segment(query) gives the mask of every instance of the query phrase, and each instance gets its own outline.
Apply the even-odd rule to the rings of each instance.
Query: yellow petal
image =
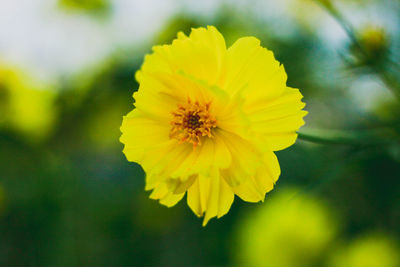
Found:
[[[151,199],[159,199],[163,198],[168,195],[169,192],[167,187],[166,183],[157,183],[159,184],[155,187],[150,196]]]
[[[306,105],[301,100],[302,96],[298,89],[287,88],[283,95],[273,101],[266,102],[262,104],[254,102],[251,109],[250,107],[247,114],[253,130],[261,136],[257,140],[268,145],[269,149],[275,151],[283,149],[293,144],[297,137],[296,131],[304,124],[303,117],[308,113],[301,109]]]
[[[158,174],[167,178],[180,166],[185,159],[187,157],[191,154],[193,149],[192,145],[188,143],[184,143],[180,144],[175,140],[170,140],[168,145],[160,147],[157,149],[145,154],[145,157],[140,161],[145,171],[154,174]]]
[[[159,201],[162,204],[168,207],[171,207],[175,205],[184,197],[185,193],[177,194],[175,194],[171,192],[168,195]]]
[[[217,216],[219,218],[224,215],[228,212],[232,204],[234,199],[234,195],[231,189],[224,179],[221,178],[218,170],[214,170],[211,176],[206,176],[200,175],[189,189],[187,199],[188,205],[197,216],[204,216],[203,225],[204,227],[210,219]]]
[[[159,183],[155,188],[150,196],[151,199],[158,199],[160,203],[168,207],[174,206],[174,205],[182,199],[184,195],[184,193],[176,194],[169,190],[167,184],[165,183]]]
[[[146,174],[146,181],[145,190],[151,190],[155,188],[161,183],[165,183],[168,187],[168,191],[172,191],[175,194],[184,193],[193,183],[197,177],[197,175],[192,175],[183,180],[170,177],[166,177],[158,174],[154,174],[150,173],[151,174]]]
[[[273,189],[274,185],[280,174],[280,169],[279,164],[276,157],[273,152],[268,152],[263,157],[263,163],[254,175],[249,177],[237,186],[233,187],[235,194],[245,201],[250,202],[254,202],[263,201],[265,197],[265,194]]]
[[[208,202],[210,185],[211,183],[211,177],[203,176],[199,176],[188,190],[187,201],[188,205],[196,215],[200,217],[203,216],[204,212],[206,211]]]
[[[229,167],[231,163],[231,154],[226,145],[219,135],[216,135],[212,138],[204,138],[203,142],[199,146],[195,148],[181,161],[179,165],[171,174],[172,177],[182,177],[184,178],[193,174],[200,173],[205,175],[209,175],[209,170],[214,167],[223,169]]]
[[[246,97],[255,99],[261,97],[267,99],[275,98],[281,94],[286,84],[286,74],[284,70],[280,65],[278,61],[276,61],[272,52],[260,46],[260,42],[257,38],[251,37],[245,37],[237,40],[227,51],[227,68],[226,75],[219,83],[220,86],[233,95],[244,89]]]
[[[123,118],[121,129],[122,134],[120,138],[121,143],[126,144],[123,151],[129,161],[139,162],[143,159],[144,155],[152,149],[156,149],[170,142],[169,135],[169,126],[147,118],[138,111],[134,110]]]
[[[231,153],[232,158],[230,167],[221,171],[224,178],[230,186],[234,187],[240,184],[244,180],[253,175],[257,170],[262,163],[262,152],[255,147],[253,143],[244,139],[237,135],[229,132],[223,131],[218,131],[218,134],[225,143],[227,147]]]
[[[175,39],[171,45],[153,46],[153,54],[146,56],[141,70],[135,75],[140,83],[144,73],[158,73],[162,72],[167,73],[175,73],[178,71],[182,71],[187,74],[192,75],[211,84],[215,84],[223,68],[225,59],[226,49],[224,38],[214,27],[192,29],[189,37],[180,34],[178,39]]]
[[[177,106],[183,99],[178,98],[179,94],[174,94],[169,87],[165,86],[159,79],[145,75],[144,74],[138,91],[134,93],[135,103],[136,109],[140,111],[148,117],[157,120],[161,123],[168,124],[172,117],[171,113],[175,110]]]

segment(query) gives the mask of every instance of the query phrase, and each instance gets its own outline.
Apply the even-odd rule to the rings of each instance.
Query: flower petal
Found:
[[[160,183],[164,183],[168,186],[168,190],[173,192],[175,194],[184,193],[193,183],[197,177],[197,175],[192,175],[188,177],[184,180],[172,178],[171,177],[167,178],[158,174],[148,174],[150,175],[146,175],[146,181],[145,190],[151,190],[157,187]]]
[[[125,146],[123,151],[129,161],[136,162],[140,162],[146,153],[153,149],[157,149],[163,146],[170,141],[169,138],[169,126],[150,119],[142,114],[138,110],[134,110],[124,117],[121,127],[122,136],[121,134],[120,140]]]
[[[225,131],[220,131],[216,132],[225,143],[230,152],[231,152],[232,158],[231,166],[229,168],[221,170],[222,175],[227,182],[231,187],[235,187],[241,183],[249,177],[254,175],[257,170],[262,163],[262,153],[249,141],[245,140],[239,136],[235,134]]]
[[[170,190],[169,189],[167,183],[159,183],[154,189],[151,195],[150,196],[151,199],[155,199],[160,201],[160,203],[168,207],[172,207],[173,206],[182,199],[185,193],[182,193],[176,194]]]
[[[231,163],[231,154],[226,145],[219,135],[216,135],[212,138],[204,138],[202,144],[192,150],[176,169],[171,174],[172,177],[180,177],[184,180],[187,177],[191,175],[201,173],[204,175],[209,175],[210,170],[214,167],[223,169],[229,167]]]
[[[199,79],[206,81],[210,84],[215,84],[223,69],[226,52],[226,47],[224,37],[212,26],[208,26],[210,27],[193,29],[189,37],[180,34],[178,39],[174,40],[171,45],[153,46],[153,54],[146,56],[142,67],[136,76],[139,81],[142,82],[143,73],[157,73],[161,72],[168,73],[175,73],[178,71],[182,71]]]
[[[267,146],[274,151],[281,150],[293,144],[297,137],[296,131],[304,124],[303,118],[308,112],[301,109],[306,105],[301,100],[302,96],[298,89],[287,88],[282,96],[272,101],[266,102],[262,104],[254,102],[250,110],[250,107],[247,114],[253,129],[256,133],[260,135],[259,140],[269,145]]]
[[[235,194],[245,201],[250,202],[256,202],[263,201],[265,197],[265,194],[273,189],[275,183],[279,177],[280,173],[280,169],[278,161],[274,153],[270,152],[263,155],[263,165],[259,167],[259,168],[254,175],[249,177],[237,186],[233,187]]]
[[[205,226],[212,217],[217,217],[219,218],[224,215],[228,212],[232,204],[234,199],[234,195],[231,189],[224,179],[221,178],[217,169],[214,169],[212,176],[206,176],[200,175],[193,184],[188,190],[187,202],[189,206],[192,210],[197,216],[204,216],[203,226]]]
[[[142,81],[138,91],[134,93],[135,105],[136,109],[150,118],[157,120],[161,123],[168,124],[172,117],[171,113],[175,110],[177,106],[182,100],[179,96],[179,94],[174,93],[171,87],[166,86],[163,82],[156,78],[152,76],[143,75]]]
[[[226,76],[221,79],[219,85],[232,95],[239,93],[243,94],[249,102],[260,98],[267,99],[272,99],[280,95],[285,88],[287,76],[282,66],[276,61],[272,52],[260,46],[260,42],[257,38],[251,37],[245,37],[237,40],[227,51],[227,67]]]

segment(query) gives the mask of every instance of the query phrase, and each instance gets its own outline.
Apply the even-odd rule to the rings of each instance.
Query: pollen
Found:
[[[217,121],[210,113],[211,102],[206,103],[202,103],[188,99],[186,103],[178,105],[178,109],[171,113],[173,116],[171,122],[172,127],[170,133],[170,137],[177,139],[180,143],[188,142],[193,144],[193,147],[196,147],[201,144],[201,139],[204,137],[212,138],[212,129],[216,127]]]

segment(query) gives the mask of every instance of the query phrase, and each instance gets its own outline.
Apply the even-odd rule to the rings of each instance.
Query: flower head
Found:
[[[128,160],[141,164],[146,174],[146,190],[153,190],[150,197],[169,207],[175,205],[187,192],[187,201],[189,206],[197,216],[204,216],[203,226],[213,217],[220,217],[227,213],[236,195],[246,201],[253,202],[263,201],[266,193],[272,189],[280,174],[280,167],[274,152],[285,148],[293,144],[297,137],[296,131],[304,124],[303,118],[307,112],[301,109],[306,105],[300,101],[302,96],[298,90],[286,86],[286,73],[283,67],[274,57],[272,52],[260,46],[260,41],[253,37],[245,37],[238,40],[227,49],[222,35],[213,27],[193,29],[189,37],[180,32],[171,45],[154,46],[152,54],[146,56],[143,65],[136,75],[140,88],[134,95],[136,108],[124,117],[121,128],[122,134],[120,141],[125,144],[124,152]]]
[[[27,140],[31,142],[40,142],[47,138],[52,130],[55,120],[54,102],[55,96],[53,90],[44,90],[49,88],[49,84],[44,84],[28,74],[11,66],[0,64],[0,129],[10,129],[22,135]]]
[[[334,267],[346,266],[359,267],[367,266],[374,267],[391,267],[400,266],[400,262],[399,247],[396,241],[391,237],[381,232],[370,232],[362,235],[349,242],[342,247],[340,247],[333,252],[328,262],[327,266]]]
[[[390,42],[389,37],[386,32],[384,28],[377,26],[370,25],[366,25],[361,30],[359,34],[359,38],[360,42],[363,47],[365,53],[366,53],[370,60],[376,60],[382,57],[387,53],[390,46]]]
[[[267,267],[302,266],[319,266],[320,258],[321,254],[330,246],[337,236],[339,225],[339,221],[321,199],[309,194],[300,193],[298,188],[286,188],[281,189],[268,199],[268,202],[247,213],[240,221],[237,228],[237,237],[232,248],[236,250],[235,257],[237,261],[237,266],[263,266]]]

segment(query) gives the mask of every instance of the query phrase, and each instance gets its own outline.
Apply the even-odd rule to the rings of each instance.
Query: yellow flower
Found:
[[[390,42],[387,34],[385,31],[385,29],[380,27],[371,25],[366,25],[360,32],[359,37],[360,41],[364,48],[366,53],[367,53],[371,56],[375,56],[376,57],[383,54],[388,50]]]
[[[327,266],[334,267],[345,267],[349,266],[354,267],[393,267],[400,266],[400,257],[398,244],[390,237],[378,232],[372,232],[361,236],[341,247],[334,252],[328,262]]]
[[[309,194],[299,193],[299,188],[278,188],[280,189],[268,198],[268,202],[246,214],[237,226],[237,237],[231,248],[236,252],[233,254],[236,259],[236,266],[269,267],[312,266],[321,266],[320,261],[320,257],[331,245],[336,239],[339,227],[339,223],[334,213],[331,212],[328,206],[324,205],[323,201]]]
[[[0,63],[0,129],[16,131],[29,141],[36,142],[42,141],[48,137],[51,132],[54,125],[56,112],[54,106],[55,93],[49,90],[49,85],[45,84],[24,72]]]
[[[272,189],[280,174],[279,164],[273,151],[281,150],[293,144],[297,137],[296,131],[304,124],[303,118],[307,112],[300,110],[306,105],[300,101],[302,96],[298,90],[286,86],[287,75],[283,67],[274,57],[272,52],[260,46],[260,41],[253,37],[240,38],[228,50],[222,35],[213,26],[206,28],[193,29],[189,37],[180,32],[171,45],[154,46],[152,54],[146,56],[142,68],[136,73],[136,78],[140,84],[139,90],[134,95],[136,108],[124,117],[121,128],[122,134],[120,140],[125,146],[123,151],[129,161],[138,162],[146,173],[146,190],[153,190],[149,198],[159,199],[160,203],[170,207],[182,199],[187,191],[187,204],[197,216],[204,216],[203,226],[213,217],[220,217],[227,213],[236,195],[248,202],[262,201],[266,193]]]

